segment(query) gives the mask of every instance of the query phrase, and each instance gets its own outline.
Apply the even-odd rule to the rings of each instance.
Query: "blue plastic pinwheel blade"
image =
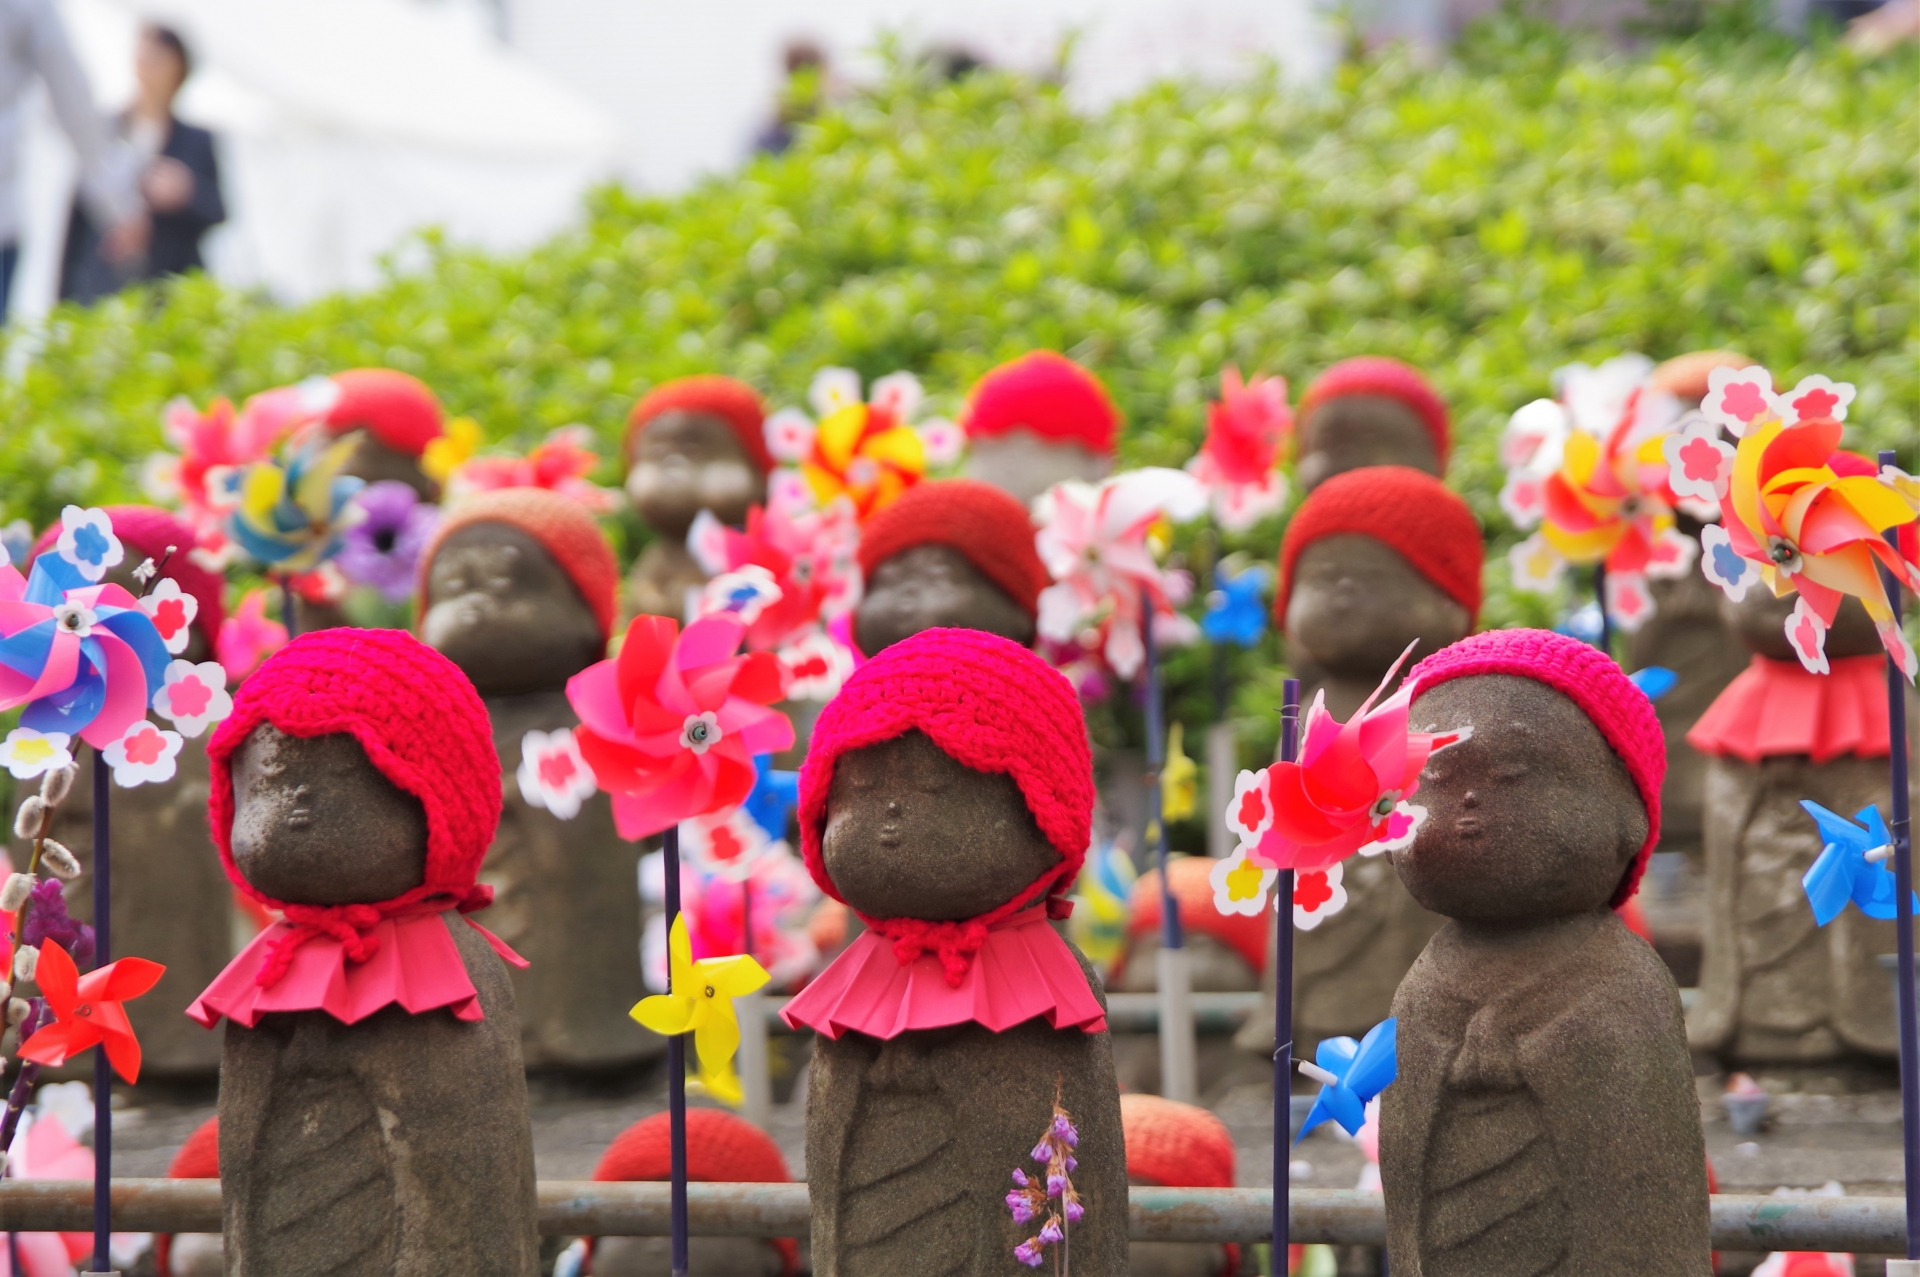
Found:
[[[1802,885],[1818,925],[1825,926],[1844,909],[1855,890],[1853,865],[1845,850],[1829,842],[1803,877]],[[1891,909],[1891,895],[1887,906]]]
[[[1357,1055],[1345,1078],[1345,1083],[1363,1102],[1372,1099],[1392,1083],[1397,1074],[1397,1027],[1395,1019],[1390,1018],[1373,1027],[1363,1038]]]
[[[1800,805],[1815,822],[1824,843],[1837,846],[1857,854],[1862,854],[1872,845],[1867,840],[1870,835],[1867,829],[1811,800],[1801,800]]]
[[[1328,1121],[1336,1119],[1329,1100],[1336,1088],[1323,1086],[1294,1140],[1295,1145],[1314,1129]]]
[[[1353,1062],[1360,1053],[1362,1043],[1351,1037],[1339,1036],[1322,1040],[1317,1047],[1315,1062],[1321,1068],[1344,1080]]]
[[[85,652],[83,639],[83,654],[78,673],[73,683],[66,688],[28,703],[21,715],[20,725],[42,733],[59,732],[74,736],[91,723],[105,703],[106,687],[104,678]]]
[[[140,661],[147,686],[146,697],[149,702],[163,685],[167,667],[173,658],[150,617],[138,609],[103,608],[98,610],[98,622],[112,634],[126,643]]]
[[[37,557],[31,570],[23,598],[25,602],[42,606],[55,607],[64,602],[66,591],[86,588],[94,583],[87,580],[74,565],[66,561],[55,551],[50,550]]]
[[[1650,700],[1657,701],[1673,690],[1679,680],[1678,674],[1669,668],[1657,666],[1647,666],[1629,675],[1630,680]]]
[[[57,623],[51,619],[36,623],[0,640],[0,663],[29,678],[38,679],[50,656]]]

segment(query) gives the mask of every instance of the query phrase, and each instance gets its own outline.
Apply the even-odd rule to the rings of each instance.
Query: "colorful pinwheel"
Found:
[[[1237,368],[1229,366],[1221,371],[1221,401],[1209,405],[1208,432],[1199,452],[1185,468],[1209,490],[1215,520],[1227,531],[1241,532],[1283,508],[1288,494],[1287,482],[1276,467],[1294,425],[1288,402],[1285,378],[1257,376],[1243,383]]]
[[[1321,1040],[1316,1053],[1316,1062],[1298,1061],[1300,1072],[1323,1084],[1296,1140],[1327,1121],[1335,1121],[1351,1135],[1357,1135],[1365,1122],[1365,1106],[1395,1080],[1397,1069],[1397,1041],[1396,1020],[1392,1017],[1371,1028],[1360,1041],[1344,1036]]]
[[[566,695],[582,722],[574,736],[600,788],[611,793],[616,826],[623,838],[640,839],[698,815],[737,805],[748,796],[757,778],[752,756],[790,748],[794,735],[787,717],[766,707],[783,698],[784,682],[777,660],[769,653],[736,654],[747,627],[736,617],[720,614],[697,619],[682,632],[674,620],[653,615],[634,618],[617,657],[594,665],[569,679]]]
[[[1193,816],[1197,807],[1198,765],[1184,753],[1184,725],[1177,722],[1172,725],[1167,738],[1167,757],[1161,769],[1160,778],[1162,795],[1161,816],[1168,822],[1184,820]]]
[[[1413,733],[1407,727],[1411,689],[1404,687],[1376,708],[1374,704],[1412,650],[1412,644],[1349,721],[1342,725],[1325,710],[1323,691],[1306,714],[1299,762],[1277,762],[1257,772],[1241,771],[1225,818],[1240,842],[1235,852],[1216,868],[1216,906],[1224,913],[1254,913],[1263,908],[1271,880],[1264,871],[1256,886],[1251,870],[1326,870],[1356,852],[1368,856],[1409,846],[1426,816],[1426,810],[1407,801],[1417,792],[1419,774],[1432,754],[1469,736],[1470,729],[1441,733]]]
[[[1702,410],[1705,418],[1668,449],[1673,486],[1718,499],[1723,519],[1702,532],[1703,574],[1737,602],[1758,581],[1781,597],[1796,591],[1800,597],[1785,624],[1786,635],[1805,669],[1826,673],[1825,637],[1845,596],[1858,597],[1877,627],[1883,646],[1910,682],[1916,677],[1915,651],[1905,639],[1876,566],[1885,568],[1908,590],[1920,591],[1920,547],[1910,530],[1920,516],[1894,476],[1881,473],[1873,462],[1838,448],[1854,387],[1816,376],[1804,378],[1791,392],[1776,394],[1766,368],[1714,369]],[[1887,544],[1883,534],[1900,529],[1900,548]],[[1740,441],[1736,448],[1717,437],[1722,427]]]
[[[684,914],[674,918],[668,940],[672,992],[643,998],[630,1012],[633,1019],[662,1036],[693,1033],[699,1064],[699,1080],[712,1095],[726,1103],[739,1105],[743,1091],[730,1063],[741,1039],[732,999],[751,993],[768,984],[769,974],[749,955],[694,960]]]
[[[789,818],[798,803],[798,772],[773,768],[770,754],[758,754],[753,759],[756,773],[754,786],[741,808],[771,839],[783,839],[786,835]]]
[[[859,519],[850,500],[838,499],[821,509],[798,513],[776,506],[750,508],[744,532],[733,530],[705,511],[695,518],[687,538],[688,551],[712,578],[755,568],[762,569],[778,593],[749,620],[747,647],[757,651],[776,650],[805,636],[824,621],[851,612],[859,602],[861,586],[857,563]]]
[[[530,729],[523,736],[521,762],[516,772],[516,780],[521,796],[529,805],[545,809],[560,820],[571,820],[577,815],[584,801],[597,791],[594,779],[571,729],[559,728],[551,732]]]
[[[777,460],[797,465],[817,504],[824,508],[843,495],[851,500],[862,522],[887,506],[923,477],[928,467],[948,465],[959,458],[965,435],[952,423],[939,418],[912,425],[925,396],[913,374],[898,371],[874,382],[871,400],[863,401],[859,375],[849,369],[827,368],[816,373],[808,397],[819,418],[817,423],[798,409],[782,409],[764,423],[768,449]]]
[[[1094,848],[1076,882],[1075,905],[1067,924],[1070,936],[1095,967],[1104,972],[1114,972],[1127,951],[1131,888],[1138,874],[1125,848],[1113,843]]]
[[[257,561],[284,574],[309,572],[340,551],[345,523],[357,510],[350,501],[363,485],[362,479],[340,473],[359,445],[358,431],[329,440],[322,432],[309,432],[291,441],[288,457],[264,458],[221,477],[223,503],[228,507],[223,529],[233,544]]]
[[[1157,638],[1166,643],[1189,641],[1199,633],[1192,622],[1174,610],[1188,598],[1193,584],[1185,572],[1162,569],[1150,544],[1150,533],[1164,520],[1184,523],[1206,509],[1207,492],[1191,475],[1173,469],[1147,468],[1120,473],[1096,485],[1070,480],[1056,485],[1036,501],[1036,549],[1055,582],[1040,594],[1038,628],[1041,638],[1061,643],[1074,642],[1102,656],[1119,678],[1132,678],[1140,669],[1146,653],[1141,633],[1143,598],[1153,607]]]
[[[472,423],[461,417],[448,424],[448,433],[430,443],[422,468],[445,484],[445,503],[450,506],[475,493],[517,487],[543,488],[574,501],[595,514],[611,513],[617,506],[616,493],[585,478],[598,466],[601,457],[589,447],[594,438],[589,427],[575,425],[554,430],[525,456],[477,456],[455,462],[446,477],[433,473],[437,456],[443,463],[448,452],[460,446],[454,429]],[[434,445],[446,443],[448,448],[436,455]]]
[[[1266,632],[1269,609],[1264,597],[1272,585],[1273,571],[1267,564],[1254,563],[1233,572],[1224,561],[1215,574],[1215,589],[1209,593],[1201,624],[1201,632],[1210,643],[1230,642],[1245,649],[1254,646]]]
[[[178,455],[157,454],[149,460],[144,477],[146,489],[156,500],[178,506],[197,533],[195,554],[205,565],[217,570],[231,550],[224,531],[225,515],[232,505],[231,484],[233,473],[266,458],[280,441],[294,429],[323,415],[337,393],[326,379],[315,380],[267,391],[251,397],[237,414],[230,400],[216,399],[203,414],[185,399],[175,399],[163,411],[163,428],[167,441],[179,450]]]
[[[1852,821],[1807,799],[1800,804],[1817,824],[1824,844],[1819,856],[1803,877],[1803,885],[1818,925],[1825,926],[1844,909],[1850,899],[1869,918],[1891,920],[1897,915],[1895,875],[1892,864],[1892,836],[1878,810],[1870,804],[1859,811]],[[1920,893],[1914,895],[1913,911],[1920,915]]]
[[[126,956],[81,977],[64,947],[49,938],[40,946],[35,979],[56,1021],[32,1034],[19,1048],[21,1058],[56,1067],[92,1046],[102,1046],[114,1071],[129,1084],[137,1082],[141,1064],[141,1049],[122,1004],[150,991],[164,973],[165,966],[142,958]]]

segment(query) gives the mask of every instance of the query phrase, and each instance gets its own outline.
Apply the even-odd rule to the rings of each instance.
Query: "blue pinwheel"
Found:
[[[742,806],[743,811],[773,840],[786,839],[789,815],[797,805],[798,772],[773,769],[771,765],[772,754],[755,755],[756,782]]]
[[[356,431],[329,442],[322,436],[311,436],[296,442],[287,461],[267,457],[244,468],[221,473],[218,483],[221,499],[231,505],[224,524],[228,537],[254,560],[287,573],[309,572],[341,550],[349,502],[364,484],[360,478],[340,473],[356,451],[361,437]]]
[[[1268,612],[1264,597],[1271,580],[1271,571],[1265,564],[1253,564],[1236,573],[1223,570],[1216,574],[1216,588],[1209,593],[1201,625],[1204,636],[1212,643],[1231,642],[1246,649],[1254,646],[1266,632]]]
[[[1852,821],[1813,802],[1804,800],[1800,804],[1818,825],[1825,846],[1803,878],[1803,886],[1819,926],[1827,925],[1852,900],[1867,917],[1888,921],[1896,916],[1896,881],[1891,862],[1892,837],[1878,810],[1872,804],[1859,811]],[[1912,911],[1920,915],[1920,893],[1915,893]]]
[[[1321,1040],[1316,1053],[1317,1063],[1299,1062],[1300,1072],[1324,1084],[1295,1141],[1321,1124],[1332,1119],[1350,1134],[1357,1134],[1364,1123],[1366,1104],[1393,1082],[1397,1073],[1396,1020],[1390,1017],[1367,1032],[1360,1042],[1345,1036]]]
[[[1659,666],[1647,666],[1628,675],[1630,680],[1650,701],[1657,701],[1672,691],[1679,681],[1679,676],[1674,670]]]

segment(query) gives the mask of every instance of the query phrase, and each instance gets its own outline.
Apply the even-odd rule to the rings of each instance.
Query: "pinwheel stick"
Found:
[[[1294,950],[1293,902],[1295,873],[1291,868],[1281,869],[1276,883],[1275,1012],[1273,1175],[1273,1253],[1276,1272],[1284,1268],[1290,1229],[1290,1180],[1293,982]],[[1280,748],[1280,761],[1295,762],[1298,752],[1300,680],[1289,678],[1283,681]]]
[[[1920,1026],[1916,1026],[1916,1000],[1914,926],[1912,912],[1911,819],[1908,774],[1908,742],[1904,676],[1890,653],[1886,662],[1888,697],[1892,819],[1889,823],[1896,885],[1897,984],[1900,1004],[1898,1015],[1906,1205],[1906,1258],[1920,1260]],[[1882,565],[1879,570],[1896,623],[1904,611],[1900,579]],[[1879,464],[1884,468],[1897,462],[1892,449],[1879,452]],[[1897,547],[1896,532],[1889,529],[1885,538]]]
[[[291,575],[283,572],[280,576],[283,622],[289,641],[298,635],[295,592]]]
[[[1606,569],[1604,561],[1595,564],[1594,568],[1593,585],[1595,598],[1599,614],[1599,636],[1597,646],[1605,654],[1612,655],[1612,626],[1607,606],[1606,591]]]
[[[1158,962],[1159,1022],[1162,1096],[1190,1104],[1198,1098],[1189,957],[1183,946],[1183,930],[1168,873],[1168,844],[1164,819],[1161,775],[1166,759],[1165,729],[1157,645],[1153,631],[1154,606],[1150,594],[1142,590],[1142,636],[1145,649],[1148,813],[1158,872],[1162,918],[1162,939]]]
[[[112,1154],[111,1091],[112,1076],[104,1042],[94,1048],[94,1098],[95,1104],[94,1149],[95,1164],[93,1273],[112,1272],[109,1252]],[[92,769],[93,911],[96,970],[111,961],[110,930],[110,799],[109,766],[102,749],[95,747]]]
[[[688,1215],[685,1066],[686,1034],[675,1034],[667,1037],[667,1073],[670,1129],[670,1220],[672,1277],[688,1277]],[[681,913],[679,828],[677,824],[668,826],[662,836],[664,883],[664,903],[668,933]],[[668,993],[673,992],[670,973]]]

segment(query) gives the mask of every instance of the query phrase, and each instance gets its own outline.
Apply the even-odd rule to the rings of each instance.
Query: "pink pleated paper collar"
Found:
[[[989,927],[985,939],[957,986],[950,983],[939,956],[925,951],[903,964],[892,942],[870,930],[864,931],[817,977],[787,1004],[781,1014],[789,1027],[809,1027],[832,1039],[851,1029],[884,1040],[905,1032],[973,1022],[999,1033],[1041,1015],[1056,1029],[1097,1033],[1107,1029],[1103,1011],[1073,953],[1047,921],[1045,905],[1037,905]]]
[[[215,979],[185,1013],[208,1029],[224,1016],[250,1029],[265,1013],[324,1010],[343,1023],[352,1025],[388,1005],[398,1005],[415,1015],[445,1007],[463,1022],[485,1019],[478,995],[441,913],[426,912],[382,919],[366,930],[372,953],[363,961],[351,961],[344,940],[331,935],[310,936],[297,944],[285,974],[266,988],[257,979],[273,948],[296,931],[295,925],[281,919],[262,931]],[[503,960],[523,968],[529,964],[491,932],[463,915],[462,920],[480,932]]]

